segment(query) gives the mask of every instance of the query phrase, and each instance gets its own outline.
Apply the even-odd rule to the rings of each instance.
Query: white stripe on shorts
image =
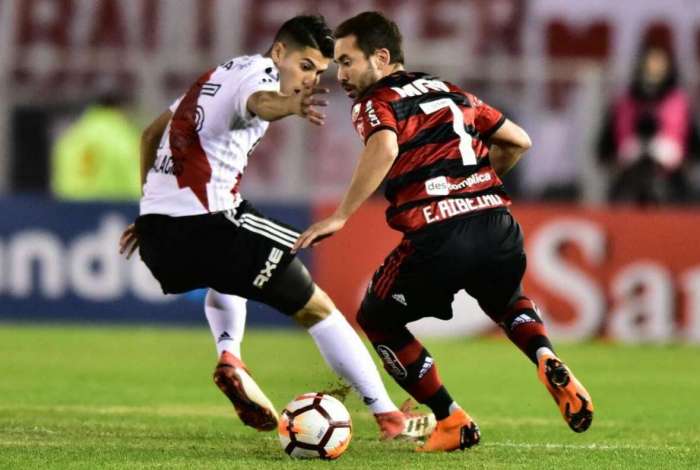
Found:
[[[291,237],[295,240],[299,237],[300,233],[287,228],[273,222],[267,219],[259,217],[249,213],[245,213],[241,215],[241,220],[254,221],[263,224],[267,225],[271,228],[278,232],[284,233]]]
[[[291,248],[293,247],[293,243],[285,239],[280,238],[264,230],[260,229],[248,224],[247,222],[243,222],[241,227],[245,229],[263,236],[277,242],[286,247]]]
[[[245,219],[240,223],[250,226],[255,227],[268,233],[279,238],[286,240],[293,244],[296,242],[296,238],[276,230],[265,224],[249,219]]]

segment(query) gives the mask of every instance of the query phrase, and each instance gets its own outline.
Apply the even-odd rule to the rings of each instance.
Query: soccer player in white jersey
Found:
[[[259,214],[239,193],[239,184],[250,154],[267,129],[269,122],[295,115],[321,126],[325,117],[317,107],[328,104],[317,95],[328,92],[317,87],[321,75],[327,68],[335,46],[331,31],[321,16],[297,16],[283,24],[266,54],[236,57],[206,72],[168,109],[143,132],[141,155],[143,191],[138,219],[123,232],[120,250],[130,256],[136,248],[166,294],[208,287],[204,309],[217,345],[219,357],[213,380],[231,401],[243,423],[266,432],[278,426],[278,412],[252,378],[241,358],[240,347],[246,315],[245,298],[261,301],[292,317],[309,331],[328,365],[357,390],[376,418],[383,440],[412,433],[415,438],[428,418],[399,410],[388,396],[378,372],[363,343],[327,295],[312,280],[307,270],[291,251],[299,233],[292,228]]]

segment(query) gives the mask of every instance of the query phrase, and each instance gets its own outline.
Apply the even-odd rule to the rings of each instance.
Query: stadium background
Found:
[[[462,85],[503,110],[530,133],[535,145],[506,184],[515,195],[514,210],[526,231],[530,263],[526,286],[540,305],[555,337],[581,340],[601,336],[623,341],[700,341],[700,251],[694,243],[700,224],[697,206],[691,204],[639,208],[605,203],[610,174],[598,162],[595,145],[609,101],[626,87],[641,42],[651,39],[671,45],[678,58],[684,85],[696,102],[700,59],[700,3],[690,0],[632,2],[519,0],[469,1],[369,1],[61,0],[1,0],[0,5],[0,257],[0,319],[27,321],[146,322],[203,324],[200,293],[164,298],[140,262],[120,260],[115,249],[121,228],[138,213],[134,203],[72,203],[54,199],[49,192],[51,146],[95,96],[106,89],[120,91],[130,97],[129,116],[141,127],[168,105],[203,70],[239,53],[264,52],[280,22],[301,11],[321,11],[332,24],[361,9],[376,8],[395,18],[404,32],[408,69],[428,70]],[[331,209],[348,181],[361,145],[349,123],[349,103],[334,83],[332,70],[325,79],[333,91],[326,126],[320,130],[294,118],[275,123],[253,156],[244,180],[243,193],[272,215],[302,228]],[[345,232],[305,255],[320,285],[326,288],[347,315],[352,317],[370,273],[398,239],[382,223],[383,202],[378,199],[363,209]],[[471,300],[461,295],[455,303],[456,317],[452,322],[425,321],[416,326],[422,332],[438,334],[480,334],[493,328]],[[248,321],[252,325],[285,325],[287,319],[255,305]],[[697,165],[687,165],[692,187],[699,187]]]

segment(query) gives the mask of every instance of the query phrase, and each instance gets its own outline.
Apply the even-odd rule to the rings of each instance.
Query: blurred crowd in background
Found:
[[[397,22],[403,33],[407,69],[431,73],[457,84],[503,112],[527,130],[535,145],[504,181],[515,202],[512,209],[527,236],[528,268],[523,287],[538,305],[554,338],[575,340],[601,337],[624,341],[700,341],[700,255],[694,235],[700,228],[700,155],[698,129],[700,86],[700,0],[261,0],[0,0],[0,221],[0,320],[202,323],[198,292],[166,297],[139,258],[127,262],[118,255],[118,237],[138,212],[140,131],[179,97],[201,73],[240,54],[264,53],[282,22],[302,12],[322,13],[331,26],[363,10],[378,9]],[[268,215],[302,229],[334,208],[352,174],[362,144],[351,125],[351,104],[335,80],[334,65],[322,79],[331,92],[325,127],[319,128],[297,118],[274,122],[252,154],[242,184],[243,194]],[[396,243],[397,234],[383,225],[384,201],[366,203],[345,232],[302,254],[317,281],[344,312],[355,313],[373,269]],[[455,318],[449,322],[424,320],[411,327],[425,334],[475,335],[494,328],[472,299],[460,293],[454,303]],[[250,324],[284,326],[285,318],[250,301]]]
[[[332,25],[362,9],[379,9],[395,19],[403,30],[408,68],[430,72],[459,84],[523,124],[533,138],[534,148],[507,181],[508,190],[521,200],[601,202],[608,201],[642,204],[685,203],[700,201],[697,68],[700,63],[700,2],[689,0],[554,1],[550,0],[337,0],[0,0],[0,192],[5,193],[50,193],[61,199],[137,200],[139,130],[183,92],[202,71],[233,56],[265,51],[278,24],[298,12],[321,12]],[[324,79],[333,91],[326,126],[319,130],[300,121],[275,123],[252,157],[244,182],[244,194],[253,199],[314,201],[337,199],[350,176],[360,144],[350,125],[350,104],[335,83],[333,66]]]

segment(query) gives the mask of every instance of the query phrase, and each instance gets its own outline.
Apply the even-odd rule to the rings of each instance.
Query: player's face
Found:
[[[326,71],[331,60],[323,56],[319,50],[308,47],[303,49],[287,48],[285,46],[278,56],[279,58],[276,64],[280,73],[280,91],[284,94],[290,94],[297,93],[304,87],[316,86],[319,83],[321,74]]]
[[[645,82],[652,86],[656,86],[665,80],[670,70],[670,60],[667,52],[659,48],[653,48],[646,53],[643,65],[643,77]]]
[[[338,67],[337,78],[345,92],[351,99],[355,99],[365,90],[382,77],[375,56],[366,57],[362,50],[357,47],[357,43],[355,34],[335,40],[334,60]]]

